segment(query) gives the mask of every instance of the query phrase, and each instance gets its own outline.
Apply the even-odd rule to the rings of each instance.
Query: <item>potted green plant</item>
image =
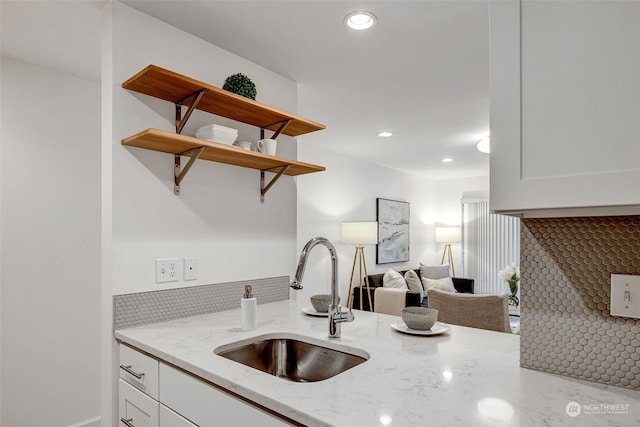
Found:
[[[227,77],[222,88],[233,93],[255,100],[257,93],[256,86],[249,77],[241,73],[237,73]]]

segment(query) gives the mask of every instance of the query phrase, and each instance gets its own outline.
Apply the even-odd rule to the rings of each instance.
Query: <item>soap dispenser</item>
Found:
[[[257,329],[257,299],[253,297],[251,285],[245,285],[245,289],[243,298],[241,300],[241,329],[244,331],[251,331]]]

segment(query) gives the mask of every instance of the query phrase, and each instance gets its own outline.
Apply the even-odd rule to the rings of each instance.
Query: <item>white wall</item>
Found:
[[[259,200],[259,171],[198,160],[183,181],[180,196],[173,195],[173,155],[121,146],[121,140],[150,127],[174,131],[174,104],[123,89],[120,84],[149,64],[154,64],[211,84],[221,86],[228,75],[239,72],[249,75],[257,85],[259,101],[292,112],[297,110],[296,83],[120,3],[115,3],[113,14],[113,81],[104,83],[112,86],[113,106],[105,111],[112,114],[113,196],[113,259],[113,294],[125,293],[291,274],[295,251],[296,189],[292,178],[283,176],[269,192],[263,205]],[[155,284],[155,258],[195,256],[199,261],[199,280],[161,285]],[[192,136],[197,127],[209,123],[240,125],[197,110],[182,133]],[[277,155],[295,158],[296,152],[293,138],[280,137]],[[259,128],[241,125],[239,139],[259,140]]]
[[[111,335],[111,294],[161,288],[153,282],[153,259],[168,256],[198,256],[200,263],[200,280],[169,286],[179,286],[289,274],[295,259],[295,185],[293,179],[284,177],[268,192],[266,204],[259,204],[259,172],[206,162],[197,163],[183,183],[183,196],[177,197],[172,194],[172,156],[122,147],[119,139],[149,127],[172,129],[173,105],[120,89],[121,82],[151,62],[220,86],[225,76],[240,71],[248,73],[258,85],[260,101],[296,112],[296,84],[222,50],[117,3],[114,23],[109,5],[105,12],[103,59],[108,61],[103,73],[108,78],[102,97],[108,108],[103,118],[103,133],[109,136],[107,150],[102,152],[102,225],[100,221],[100,149],[97,143],[99,112],[97,104],[87,108],[86,103],[98,103],[98,85],[93,84],[93,94],[71,86],[81,80],[43,71],[45,88],[29,83],[29,90],[15,93],[19,86],[3,71],[3,110],[13,112],[2,117],[3,140],[8,140],[11,132],[20,133],[23,142],[25,129],[34,134],[34,143],[19,145],[20,150],[49,148],[38,163],[22,156],[2,157],[2,250],[10,255],[2,258],[3,410],[2,425],[67,425],[90,420],[98,414],[99,373],[98,316],[100,247],[80,250],[73,247],[76,233],[96,243],[103,229],[103,279],[108,278],[102,297],[103,362],[104,380],[103,421],[110,425],[114,351]],[[58,358],[76,363],[76,355],[83,358],[74,371],[82,373],[90,362],[92,374],[79,376],[85,386],[76,388],[83,398],[61,402],[66,395],[40,387],[48,395],[25,397],[25,391],[37,387],[19,374],[28,368],[17,362],[16,350],[22,350],[25,363],[31,363],[35,345],[38,355],[48,354],[47,361],[37,360],[43,375],[29,377],[59,386]],[[67,325],[71,317],[76,324],[69,330],[82,340],[82,348],[56,340],[45,352],[36,346],[60,337],[52,334],[50,328]],[[22,424],[14,419],[18,411],[25,412],[17,402],[49,402],[57,407],[59,418],[51,411],[30,411]],[[86,127],[92,127],[96,143],[91,154],[75,147],[71,154],[67,148],[75,145]],[[295,146],[291,138],[280,138],[279,155],[295,157]],[[65,253],[63,274],[57,281],[41,277],[61,264],[58,257]],[[50,224],[59,217],[39,217],[55,207],[69,213],[63,223]],[[212,121],[208,115],[196,113],[186,130],[191,133],[199,125]],[[13,203],[12,197],[29,200],[32,206],[47,200],[46,208],[30,211],[23,209],[28,205]],[[241,138],[256,140],[259,134],[256,128],[242,127]],[[37,198],[25,198],[36,184],[48,190]],[[13,320],[28,313],[34,321],[23,328]],[[24,245],[26,235],[41,243],[33,252],[34,245]],[[35,296],[39,290],[52,304],[45,305]],[[84,210],[94,208],[91,218],[82,217]],[[12,152],[14,147],[3,143],[2,152]],[[48,339],[33,341],[24,337],[41,338],[39,334],[46,334]],[[40,108],[34,109],[31,100],[38,99]],[[63,382],[70,387],[78,386],[74,380]],[[93,291],[93,304],[84,296]],[[47,125],[60,127],[54,135]],[[31,229],[25,229],[26,220],[32,220]],[[14,73],[29,79],[30,73]],[[43,261],[31,258],[43,253]],[[73,370],[61,365],[66,375]],[[83,223],[92,219],[92,228]],[[89,329],[92,337],[83,339]],[[69,129],[75,138],[67,138]]]
[[[419,262],[440,264],[442,247],[434,242],[435,225],[461,225],[460,199],[464,191],[488,191],[489,183],[488,177],[468,179],[437,181],[429,180],[399,171],[374,165],[325,150],[319,144],[299,139],[298,150],[299,160],[316,162],[327,167],[325,172],[296,178],[298,190],[298,212],[297,225],[298,254],[310,238],[320,236],[328,238],[336,247],[339,257],[339,274],[340,294],[344,301],[347,296],[355,247],[341,244],[341,222],[346,221],[376,221],[376,197],[409,202],[411,215],[410,236],[410,262],[376,265],[375,246],[364,246],[368,274],[383,273],[390,268],[401,270],[417,267]],[[303,283],[304,289],[293,294],[296,299],[305,300],[315,293],[325,293],[329,291],[330,275],[330,262],[325,248],[315,248],[310,255]],[[461,268],[460,248],[459,244],[453,246],[456,265]],[[300,99],[301,109],[305,99]]]
[[[174,132],[174,104],[123,89],[121,84],[150,63],[220,87],[228,75],[241,72],[251,77],[258,89],[258,101],[295,113],[297,109],[296,83],[120,3],[115,2],[105,10],[103,61],[107,62],[103,71],[103,106],[104,148],[110,150],[103,161],[104,175],[109,181],[104,188],[111,193],[104,196],[104,218],[113,218],[103,223],[103,229],[111,231],[111,245],[103,259],[103,285],[110,295],[284,275],[289,275],[295,267],[296,231],[296,188],[293,178],[283,177],[269,190],[264,204],[260,204],[259,171],[198,160],[182,182],[180,197],[173,194],[173,155],[122,146],[121,140],[150,127]],[[198,280],[155,284],[155,259],[187,256],[198,258],[199,271]],[[239,139],[257,141],[260,129],[195,111],[182,133],[193,136],[196,127],[214,122],[240,128]],[[114,384],[116,379],[115,344],[110,332],[110,300],[104,299],[103,357],[113,359],[103,367],[104,382]],[[283,136],[279,138],[278,156],[296,158],[295,139]],[[108,408],[115,408],[114,394],[103,396],[103,422],[108,424],[115,414]]]
[[[1,235],[2,390],[2,416],[0,424],[4,426],[66,426],[90,420],[99,415],[100,375],[99,331],[100,327],[99,246],[100,215],[99,84],[6,57],[1,57],[2,113],[1,120]]]

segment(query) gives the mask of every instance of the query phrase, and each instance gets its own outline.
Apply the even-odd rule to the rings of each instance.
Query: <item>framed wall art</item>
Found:
[[[378,241],[376,263],[380,264],[410,261],[409,250],[410,238],[409,234],[410,224],[410,204],[406,202],[377,198]]]

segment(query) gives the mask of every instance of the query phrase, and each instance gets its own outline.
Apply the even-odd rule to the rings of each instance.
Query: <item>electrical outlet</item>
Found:
[[[184,257],[184,270],[183,277],[185,281],[190,280],[196,280],[198,273],[198,265],[197,258],[193,257]]]
[[[180,258],[165,258],[163,259],[156,259],[156,283],[175,282],[180,280]]]

